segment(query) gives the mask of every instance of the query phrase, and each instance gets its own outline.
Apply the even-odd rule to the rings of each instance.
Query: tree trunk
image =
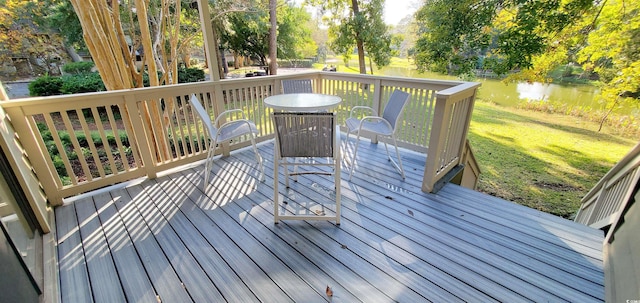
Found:
[[[64,46],[67,53],[71,58],[73,62],[79,62],[83,61],[82,57],[80,56],[72,46],[69,46],[65,44]]]
[[[356,43],[358,54],[358,60],[359,64],[360,74],[366,74],[366,65],[364,55],[364,45],[363,40],[360,36],[360,29],[355,29],[355,35]],[[359,14],[359,10],[358,1],[356,0],[352,0],[352,8],[354,15],[356,19]]]
[[[213,40],[213,47],[214,45],[216,51],[215,52],[216,55],[218,60],[217,60],[219,64],[217,68],[218,68],[219,74],[221,79],[225,78],[228,73],[228,69],[226,63],[226,61],[224,61],[224,55],[221,50],[219,45],[218,38],[218,31],[217,27],[213,26],[212,28]]]
[[[277,0],[269,0],[270,20],[271,26],[269,32],[269,56],[268,69],[270,75],[277,75],[277,21],[276,16]]]
[[[181,54],[181,59],[184,64],[185,68],[191,68],[191,55],[187,52],[185,52]]]
[[[223,71],[223,74],[225,78],[229,71],[228,67],[228,63],[224,54],[225,49],[220,48],[219,51],[219,55],[221,58],[221,63]]]

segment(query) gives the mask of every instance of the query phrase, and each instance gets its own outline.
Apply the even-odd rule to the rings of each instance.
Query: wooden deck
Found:
[[[420,192],[424,156],[404,151],[403,156],[407,177],[405,182],[387,161],[382,146],[371,145],[364,141],[358,154],[359,164],[352,181],[348,181],[348,162],[343,158],[342,191],[342,224],[338,226],[331,222],[284,221],[276,225],[273,221],[273,143],[259,146],[265,160],[266,182],[259,184],[252,152],[247,149],[216,160],[215,175],[203,194],[203,163],[150,180],[145,180],[94,192],[56,209],[60,285],[62,302],[359,302],[456,302],[460,301],[483,302],[600,302],[604,300],[602,248],[603,236],[599,231],[547,214],[451,184],[446,185],[437,195]],[[300,206],[295,202],[331,201],[332,177],[307,175],[292,185],[296,193],[287,193],[288,207]],[[334,291],[331,299],[326,294],[327,285]]]

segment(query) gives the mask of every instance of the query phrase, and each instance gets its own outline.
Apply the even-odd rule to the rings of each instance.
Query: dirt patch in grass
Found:
[[[568,184],[560,183],[554,183],[543,181],[539,181],[534,183],[538,188],[544,189],[562,192],[567,192],[580,191],[581,189],[577,187]]]

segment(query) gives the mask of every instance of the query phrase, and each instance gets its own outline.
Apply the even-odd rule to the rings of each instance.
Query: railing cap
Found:
[[[470,89],[476,89],[481,86],[481,82],[463,82],[459,85],[458,85],[442,90],[438,92],[438,95],[444,96],[451,97],[459,93],[467,91]]]

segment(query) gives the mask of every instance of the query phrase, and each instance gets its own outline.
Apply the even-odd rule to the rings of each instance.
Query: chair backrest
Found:
[[[382,118],[388,121],[391,125],[394,130],[404,108],[407,103],[408,103],[410,96],[408,93],[398,90],[394,90],[389,99],[383,111]]]
[[[290,79],[286,80],[282,80],[282,86],[284,94],[299,93],[313,93],[312,83],[311,79]]]
[[[216,133],[216,129],[211,120],[211,119],[206,110],[200,102],[198,98],[197,98],[195,94],[192,94],[189,100],[191,106],[193,110],[195,110],[197,114],[200,118],[207,129],[208,133],[209,131],[209,136],[214,136]]]
[[[336,117],[335,113],[320,112],[274,112],[272,115],[275,128],[277,144],[279,148],[280,157],[335,157],[337,151],[336,140]]]

